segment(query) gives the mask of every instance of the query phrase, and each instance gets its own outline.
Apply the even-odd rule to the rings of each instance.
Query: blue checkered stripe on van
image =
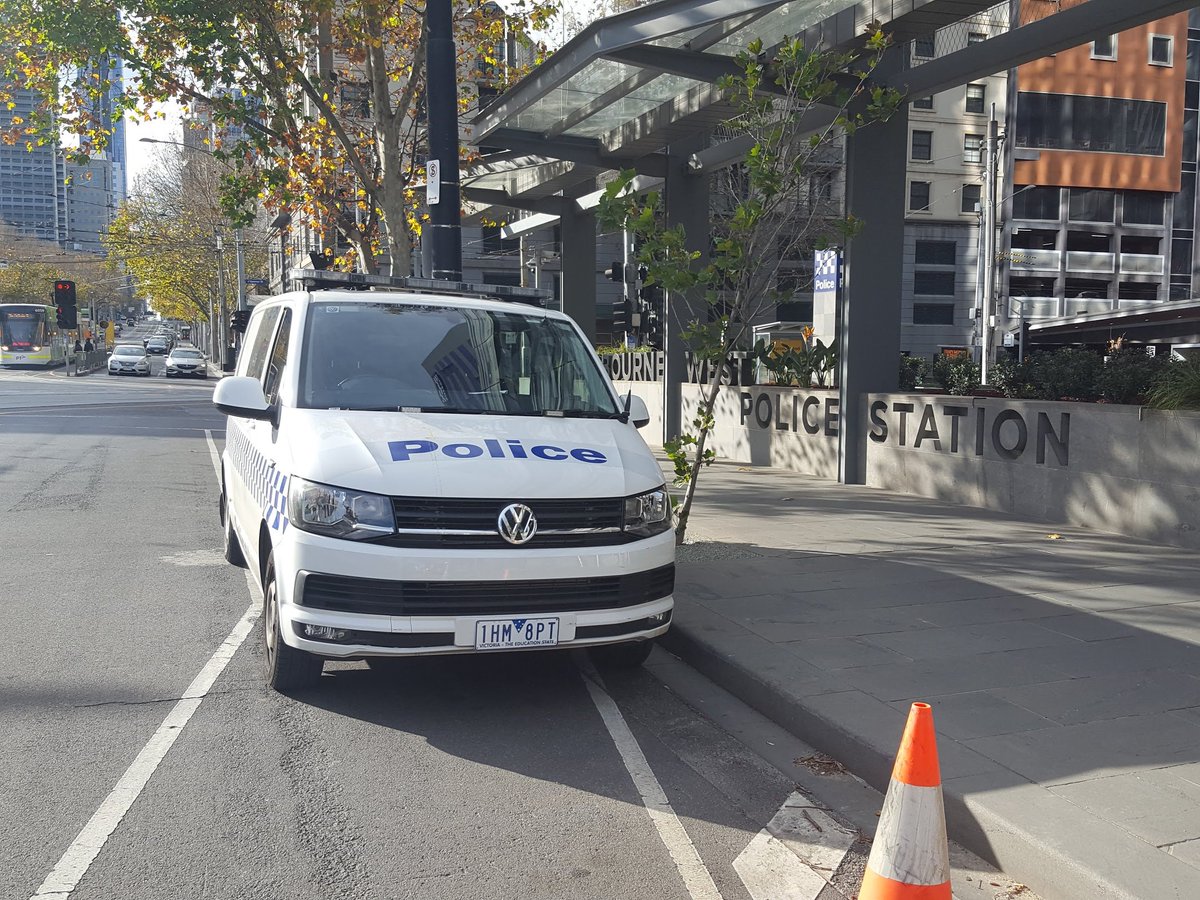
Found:
[[[271,529],[284,533],[288,525],[287,502],[287,488],[289,477],[268,464],[268,460],[238,428],[234,427],[229,432],[228,446],[233,464],[241,474],[257,504],[262,508],[264,519]]]

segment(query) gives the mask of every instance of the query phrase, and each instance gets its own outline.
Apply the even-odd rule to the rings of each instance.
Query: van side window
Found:
[[[246,360],[244,370],[239,373],[261,381],[272,338],[275,332],[275,325],[279,317],[280,307],[274,307],[267,310],[253,322],[244,342],[242,351]]]
[[[287,359],[292,314],[290,309],[284,311],[279,327],[278,333],[266,372],[264,383],[264,394],[269,404],[275,404],[278,399],[279,388]]]

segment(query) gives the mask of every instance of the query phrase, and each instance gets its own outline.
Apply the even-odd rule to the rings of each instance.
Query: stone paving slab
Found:
[[[691,544],[681,549],[675,624],[666,645],[711,678],[879,788],[885,787],[909,703],[922,698],[933,704],[951,831],[956,838],[1049,900],[1200,898],[1200,562],[1189,551],[861,487],[845,487],[787,472],[719,464],[705,474],[692,515]]]

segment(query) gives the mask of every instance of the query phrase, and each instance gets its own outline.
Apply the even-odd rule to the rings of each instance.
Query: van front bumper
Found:
[[[557,620],[554,645],[504,650],[570,648],[652,639],[667,632],[673,608],[674,533],[670,531],[635,543],[609,547],[505,551],[441,551],[403,549],[328,538],[290,529],[274,549],[279,594],[281,631],[287,645],[329,658],[436,655],[502,651],[476,649],[477,623],[514,619]],[[375,603],[381,597],[409,597],[407,588],[418,584],[424,593],[420,602]],[[548,584],[567,584],[560,598],[544,592]],[[365,602],[343,602],[349,584]],[[314,597],[319,582],[324,602],[306,604],[304,596]],[[605,601],[586,593],[607,584]],[[533,601],[525,597],[520,584],[528,584]],[[330,631],[316,632],[305,626],[322,626]],[[456,602],[455,591],[461,588],[465,597]],[[575,597],[571,585],[585,585]]]

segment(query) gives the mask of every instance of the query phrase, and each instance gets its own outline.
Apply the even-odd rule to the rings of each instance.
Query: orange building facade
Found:
[[[1102,312],[1198,296],[1200,269],[1196,264],[1197,179],[1200,133],[1200,11],[1192,10],[1094,41],[1020,66],[1010,80],[1005,149],[1009,180],[1001,258],[1003,293],[1009,304],[999,315],[1033,320]],[[1020,13],[1025,20],[1050,4],[1043,0],[1021,0]],[[1081,0],[1061,0],[1062,5],[1074,5]]]

